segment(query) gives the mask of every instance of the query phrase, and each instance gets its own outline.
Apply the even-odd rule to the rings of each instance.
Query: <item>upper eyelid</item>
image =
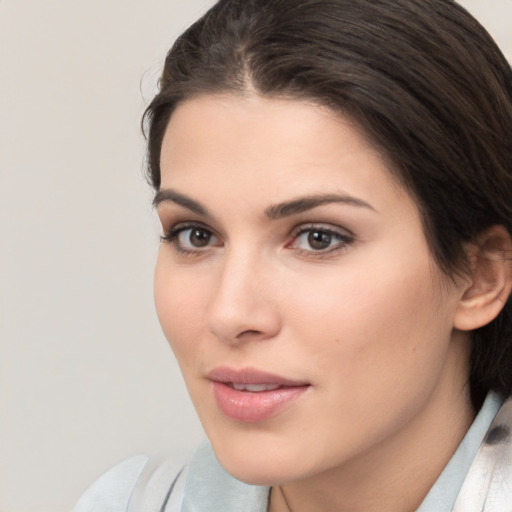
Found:
[[[155,210],[159,220],[162,225],[174,226],[183,223],[195,223],[204,225],[208,227],[213,219],[207,214],[190,210],[178,204],[168,201],[162,201],[155,206]]]
[[[292,235],[294,240],[298,239],[298,238],[306,233],[311,232],[319,232],[326,233],[333,236],[343,242],[355,241],[355,235],[354,235],[346,230],[339,229],[329,228],[318,226],[311,226],[300,229]]]
[[[192,229],[196,227],[211,232],[214,236],[218,237],[220,236],[216,230],[210,226],[200,221],[194,220],[189,221],[181,221],[170,223],[170,227],[166,230],[164,226],[165,222],[162,222],[162,229],[166,235],[175,234],[188,229]]]
[[[171,231],[180,230],[184,230],[196,227],[199,227],[208,231],[215,232],[215,230],[209,226],[199,221],[180,221],[182,222],[177,222],[172,226]]]
[[[337,234],[353,237],[355,236],[353,232],[349,229],[345,227],[339,226],[324,222],[319,222],[315,223],[302,223],[297,226],[291,233],[295,236],[304,232],[314,230],[330,232]]]

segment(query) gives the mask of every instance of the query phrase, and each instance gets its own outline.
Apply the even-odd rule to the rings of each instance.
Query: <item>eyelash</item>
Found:
[[[344,233],[332,228],[325,227],[319,224],[311,224],[309,225],[302,225],[297,229],[292,232],[292,241],[286,244],[285,248],[296,249],[302,254],[319,258],[329,256],[345,249],[355,241],[355,237],[351,234]],[[179,236],[184,232],[188,230],[196,230],[208,233],[211,237],[218,238],[212,230],[200,223],[187,223],[185,224],[179,224],[168,232],[161,236],[161,241],[172,244],[177,252],[184,255],[193,256],[199,256],[211,247],[209,239],[203,250],[199,247],[192,249],[185,248],[179,242]],[[312,249],[302,249],[294,247],[301,236],[307,233],[315,233],[330,237],[330,239],[336,241],[334,246],[318,250]]]

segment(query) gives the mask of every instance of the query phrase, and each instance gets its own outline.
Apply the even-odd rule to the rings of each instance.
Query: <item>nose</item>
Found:
[[[207,329],[220,340],[226,343],[235,344],[250,340],[264,340],[273,338],[280,332],[281,322],[278,305],[276,283],[268,269],[269,265],[251,258],[247,255],[240,254],[227,256],[219,272],[219,276],[214,291],[207,308],[205,321]]]

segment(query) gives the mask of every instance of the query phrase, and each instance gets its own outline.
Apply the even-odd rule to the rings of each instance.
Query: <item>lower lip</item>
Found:
[[[213,381],[213,392],[218,405],[222,412],[229,418],[240,422],[253,423],[260,422],[269,419],[277,414],[297,399],[307,390],[309,386],[300,386],[282,387],[274,390],[258,392],[239,391],[224,383]]]

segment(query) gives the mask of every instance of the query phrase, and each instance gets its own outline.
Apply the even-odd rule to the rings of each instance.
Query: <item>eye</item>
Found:
[[[295,234],[294,239],[289,247],[295,248],[307,253],[318,253],[323,254],[342,249],[354,241],[354,236],[338,231],[334,229],[321,226],[308,226],[302,228]]]
[[[186,253],[200,252],[212,246],[219,245],[219,240],[210,230],[200,225],[195,224],[193,225],[179,225],[174,228],[167,234],[162,236],[162,240],[173,244],[178,251]]]

